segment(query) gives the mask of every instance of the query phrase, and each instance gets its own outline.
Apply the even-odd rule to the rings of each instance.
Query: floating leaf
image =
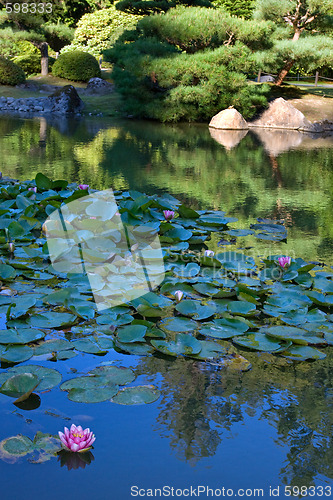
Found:
[[[187,332],[195,330],[197,327],[197,323],[194,321],[190,319],[182,317],[170,317],[164,319],[159,322],[159,326],[164,330],[170,331],[173,332]]]
[[[154,402],[158,400],[161,394],[159,390],[155,386],[151,385],[147,385],[143,386],[140,386],[125,388],[119,391],[117,395],[112,398],[112,402],[123,405],[134,405],[149,404]]]
[[[15,278],[16,274],[16,270],[11,266],[6,264],[0,263],[0,278],[4,280],[6,280]]]
[[[42,339],[45,337],[45,333],[36,329],[20,328],[16,330],[14,329],[0,330],[0,344],[26,344],[30,342],[34,342]]]
[[[201,350],[201,346],[200,341],[189,335],[180,333],[176,334],[175,341],[152,340],[151,343],[156,349],[164,354],[174,356],[181,355],[185,355],[198,354]]]
[[[221,339],[228,339],[246,332],[250,327],[244,322],[238,319],[233,319],[223,318],[221,319],[217,319],[211,322],[206,323],[201,326],[198,331],[203,335],[214,338]]]
[[[17,374],[12,376],[5,381],[0,388],[0,392],[8,396],[18,398],[16,402],[23,401],[29,397],[32,392],[36,389],[40,382],[40,379],[36,375],[29,373],[23,373],[21,374]]]
[[[233,337],[233,342],[238,345],[245,347],[252,350],[268,352],[279,352],[284,350],[290,346],[293,342],[287,342],[279,341],[273,338],[269,338],[264,334],[256,332],[247,332],[247,334],[240,337]]]
[[[19,363],[25,361],[29,359],[33,356],[33,350],[29,346],[23,345],[12,345],[10,344],[0,352],[0,360],[10,363]]]
[[[125,385],[134,381],[136,377],[134,373],[130,368],[111,366],[100,366],[90,371],[89,373],[99,376],[107,377],[107,379],[111,382],[116,385]]]
[[[304,361],[310,359],[314,360],[323,359],[327,356],[317,349],[307,346],[303,346],[299,345],[297,346],[293,346],[289,348],[281,353],[282,356],[292,360]]]
[[[303,329],[294,327],[284,326],[273,326],[271,327],[262,327],[261,331],[271,337],[288,341],[291,341],[296,344],[303,345],[313,344],[315,345],[326,344],[325,339],[322,337],[318,336]]]
[[[39,378],[40,382],[38,386],[38,392],[52,389],[54,387],[60,383],[62,378],[60,373],[56,370],[36,365],[25,365],[23,366],[16,366],[8,370],[8,373],[12,374],[17,373],[30,373],[35,375]]]
[[[119,341],[124,343],[141,342],[144,338],[145,335],[147,331],[147,327],[142,325],[131,325],[119,329],[117,332],[117,337]]]
[[[118,393],[118,386],[112,385],[107,385],[109,386],[90,389],[71,389],[68,394],[68,399],[74,402],[85,403],[97,403],[109,400]]]

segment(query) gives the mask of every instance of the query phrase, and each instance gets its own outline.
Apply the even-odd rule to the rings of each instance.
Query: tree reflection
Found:
[[[329,352],[326,359],[319,363],[296,363],[268,354],[246,352],[245,356],[253,363],[253,369],[243,374],[217,369],[209,364],[180,359],[169,361],[155,357],[144,358],[138,366],[138,373],[148,373],[152,376],[159,374],[162,380],[161,385],[162,397],[159,407],[158,423],[156,429],[160,435],[168,438],[171,446],[178,458],[193,464],[216,453],[219,446],[223,446],[223,440],[233,434],[235,424],[250,418],[268,421],[276,430],[277,435],[276,444],[288,447],[286,458],[280,473],[281,482],[286,485],[315,485],[318,473],[328,478],[333,478],[333,454],[332,439],[333,417],[333,391],[332,368],[333,354]],[[270,433],[266,439],[272,439]]]

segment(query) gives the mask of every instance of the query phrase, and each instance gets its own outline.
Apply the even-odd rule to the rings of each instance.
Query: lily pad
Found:
[[[16,402],[22,401],[28,398],[32,392],[36,389],[40,382],[40,379],[36,375],[29,373],[23,373],[21,374],[17,374],[12,376],[5,381],[0,388],[0,392],[11,397],[18,398]]]
[[[88,372],[94,375],[106,377],[111,382],[116,385],[125,385],[135,380],[135,376],[134,372],[130,368],[111,366],[100,366]]]
[[[158,400],[161,394],[159,390],[155,386],[151,385],[146,385],[144,386],[128,387],[120,390],[116,396],[112,398],[112,402],[123,405],[136,405],[149,404],[154,402]]]
[[[282,356],[292,360],[304,361],[307,360],[312,360],[325,359],[326,355],[317,349],[307,346],[303,346],[299,345],[297,346],[293,346],[289,348],[281,353]]]
[[[16,330],[14,329],[0,330],[0,344],[25,344],[43,339],[45,337],[45,333],[36,329],[20,328]]]
[[[306,330],[299,328],[287,326],[273,326],[271,327],[263,327],[261,330],[262,332],[271,337],[288,341],[292,341],[294,344],[305,345],[313,344],[314,345],[325,345],[326,343],[325,338],[315,335],[315,333],[311,333]]]
[[[219,339],[228,339],[246,332],[250,327],[244,322],[238,319],[220,318],[222,319],[217,319],[211,322],[206,323],[201,326],[198,331],[203,335],[214,338]]]
[[[110,399],[117,394],[118,390],[118,386],[112,385],[106,385],[108,386],[89,389],[71,389],[68,394],[68,399],[74,402],[83,403],[97,403],[106,401]]]
[[[0,360],[10,363],[20,363],[29,359],[33,356],[34,351],[29,346],[23,345],[14,345],[10,344],[2,350],[0,350]]]
[[[190,319],[183,317],[170,317],[164,319],[159,322],[159,327],[163,329],[164,330],[172,332],[185,332],[194,331],[197,327],[198,326],[196,322]]]
[[[143,340],[145,335],[147,331],[147,327],[142,325],[131,325],[121,328],[117,331],[117,337],[119,341],[125,343],[140,342]]]
[[[30,373],[36,375],[40,379],[40,383],[38,386],[38,392],[52,389],[54,387],[60,383],[62,378],[60,373],[56,370],[36,365],[25,365],[23,366],[16,366],[8,370],[8,373],[14,374],[15,373]]]
[[[198,354],[201,350],[201,342],[190,335],[180,333],[176,334],[175,341],[152,340],[151,343],[156,349],[164,354],[173,356],[184,355]]]
[[[236,344],[249,349],[257,351],[272,352],[278,352],[286,350],[293,342],[287,342],[279,341],[273,338],[269,338],[264,334],[256,332],[251,333],[247,331],[246,335],[238,337],[233,337],[232,341]]]

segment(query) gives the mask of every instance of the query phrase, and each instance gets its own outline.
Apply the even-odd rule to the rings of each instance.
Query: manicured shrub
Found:
[[[5,85],[11,85],[13,86],[25,82],[25,74],[23,70],[17,65],[11,61],[1,56],[0,57],[0,84]]]
[[[170,10],[164,15],[157,14],[143,18],[138,24],[138,28],[144,37],[155,37],[161,40],[167,40],[170,44],[175,45],[187,52],[192,53],[207,48],[213,49],[224,44],[234,44],[237,40],[243,43],[253,50],[272,46],[271,36],[274,29],[273,23],[265,21],[259,21],[245,20],[232,16],[221,9],[211,9],[196,7],[188,7],[180,6]]]
[[[99,10],[92,13],[86,14],[82,17],[78,23],[72,43],[62,49],[61,54],[77,50],[87,52],[97,57],[106,49],[112,46],[123,32],[127,29],[132,29],[142,17],[122,12],[112,6],[111,8]]]
[[[41,72],[41,56],[38,54],[30,54],[32,55],[16,56],[13,60],[18,66],[22,68],[27,75],[37,74]],[[49,70],[51,69],[56,59],[52,57],[49,57]]]
[[[54,64],[52,70],[52,75],[74,81],[80,81],[87,82],[91,78],[101,76],[101,72],[96,58],[86,52],[78,51],[74,51],[60,55]]]

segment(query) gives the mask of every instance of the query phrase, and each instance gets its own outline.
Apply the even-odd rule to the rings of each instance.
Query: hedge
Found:
[[[82,51],[74,51],[60,55],[54,64],[52,70],[52,75],[74,81],[78,81],[87,82],[90,78],[102,76],[97,60],[92,55]]]
[[[0,57],[0,84],[5,85],[9,85],[14,86],[21,83],[25,82],[25,74],[23,70],[17,65],[13,62],[1,56]]]

